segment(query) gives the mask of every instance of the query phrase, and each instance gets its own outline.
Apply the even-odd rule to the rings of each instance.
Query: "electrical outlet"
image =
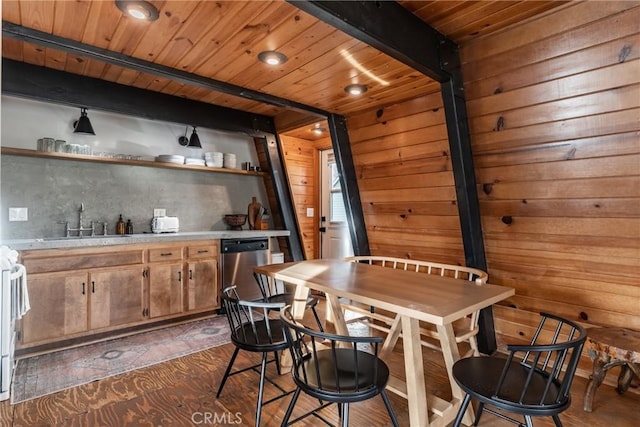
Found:
[[[21,208],[9,208],[9,221],[13,222],[14,221],[28,221],[28,208],[24,207],[19,207]]]
[[[309,217],[313,217],[314,215],[314,208],[307,208],[306,216]]]
[[[155,208],[154,211],[154,217],[161,217],[166,216],[166,209],[161,209]]]

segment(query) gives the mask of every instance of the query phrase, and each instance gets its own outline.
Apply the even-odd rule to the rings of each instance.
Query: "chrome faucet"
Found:
[[[70,237],[70,232],[78,231],[78,237],[83,238],[83,231],[91,231],[91,237],[95,236],[95,222],[91,220],[90,227],[86,227],[83,225],[84,221],[84,211],[85,209],[84,204],[82,201],[79,211],[79,219],[78,228],[70,228],[68,221],[64,223],[67,225],[65,226],[66,230],[66,237]]]
[[[79,223],[78,228],[81,229],[83,228],[84,210],[85,210],[84,204],[82,201],[80,206],[79,213]]]

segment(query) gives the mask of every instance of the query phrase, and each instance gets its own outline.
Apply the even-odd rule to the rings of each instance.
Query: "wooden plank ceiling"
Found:
[[[333,113],[348,115],[438,91],[440,85],[422,74],[282,1],[152,1],[161,14],[155,22],[138,21],[122,14],[113,1],[23,0],[2,0],[2,16],[4,21],[182,71],[287,99]],[[285,108],[213,91],[54,49],[3,37],[2,57],[109,81],[273,117],[286,114]],[[404,7],[458,43],[495,31],[561,4],[551,1],[401,1]],[[277,50],[288,56],[288,62],[272,68],[258,61],[257,54],[266,50]],[[365,84],[369,90],[359,97],[347,95],[343,87],[353,83]]]

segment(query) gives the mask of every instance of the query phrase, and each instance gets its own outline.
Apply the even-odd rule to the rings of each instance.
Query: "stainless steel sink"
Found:
[[[55,237],[47,237],[39,239],[34,240],[46,241],[67,240],[99,239],[120,238],[132,237],[129,235],[106,235],[108,236],[100,235],[94,236],[71,236],[67,237],[63,236]]]

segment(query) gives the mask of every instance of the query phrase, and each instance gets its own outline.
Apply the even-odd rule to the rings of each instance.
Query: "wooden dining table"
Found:
[[[452,376],[452,365],[460,358],[453,330],[452,323],[474,312],[514,295],[514,288],[489,284],[477,285],[461,280],[333,259],[316,259],[255,267],[256,272],[296,286],[295,297],[292,313],[295,318],[302,318],[308,294],[310,289],[323,292],[333,313],[336,333],[348,335],[348,330],[339,299],[344,298],[394,313],[399,316],[402,335],[406,383],[394,376],[387,389],[407,398],[410,426],[444,426],[454,419],[464,395]],[[426,390],[419,321],[436,325],[452,392],[452,401],[447,401],[435,396],[427,396]],[[470,425],[473,421],[473,413],[468,410],[463,423]],[[389,333],[388,340],[395,339]]]

